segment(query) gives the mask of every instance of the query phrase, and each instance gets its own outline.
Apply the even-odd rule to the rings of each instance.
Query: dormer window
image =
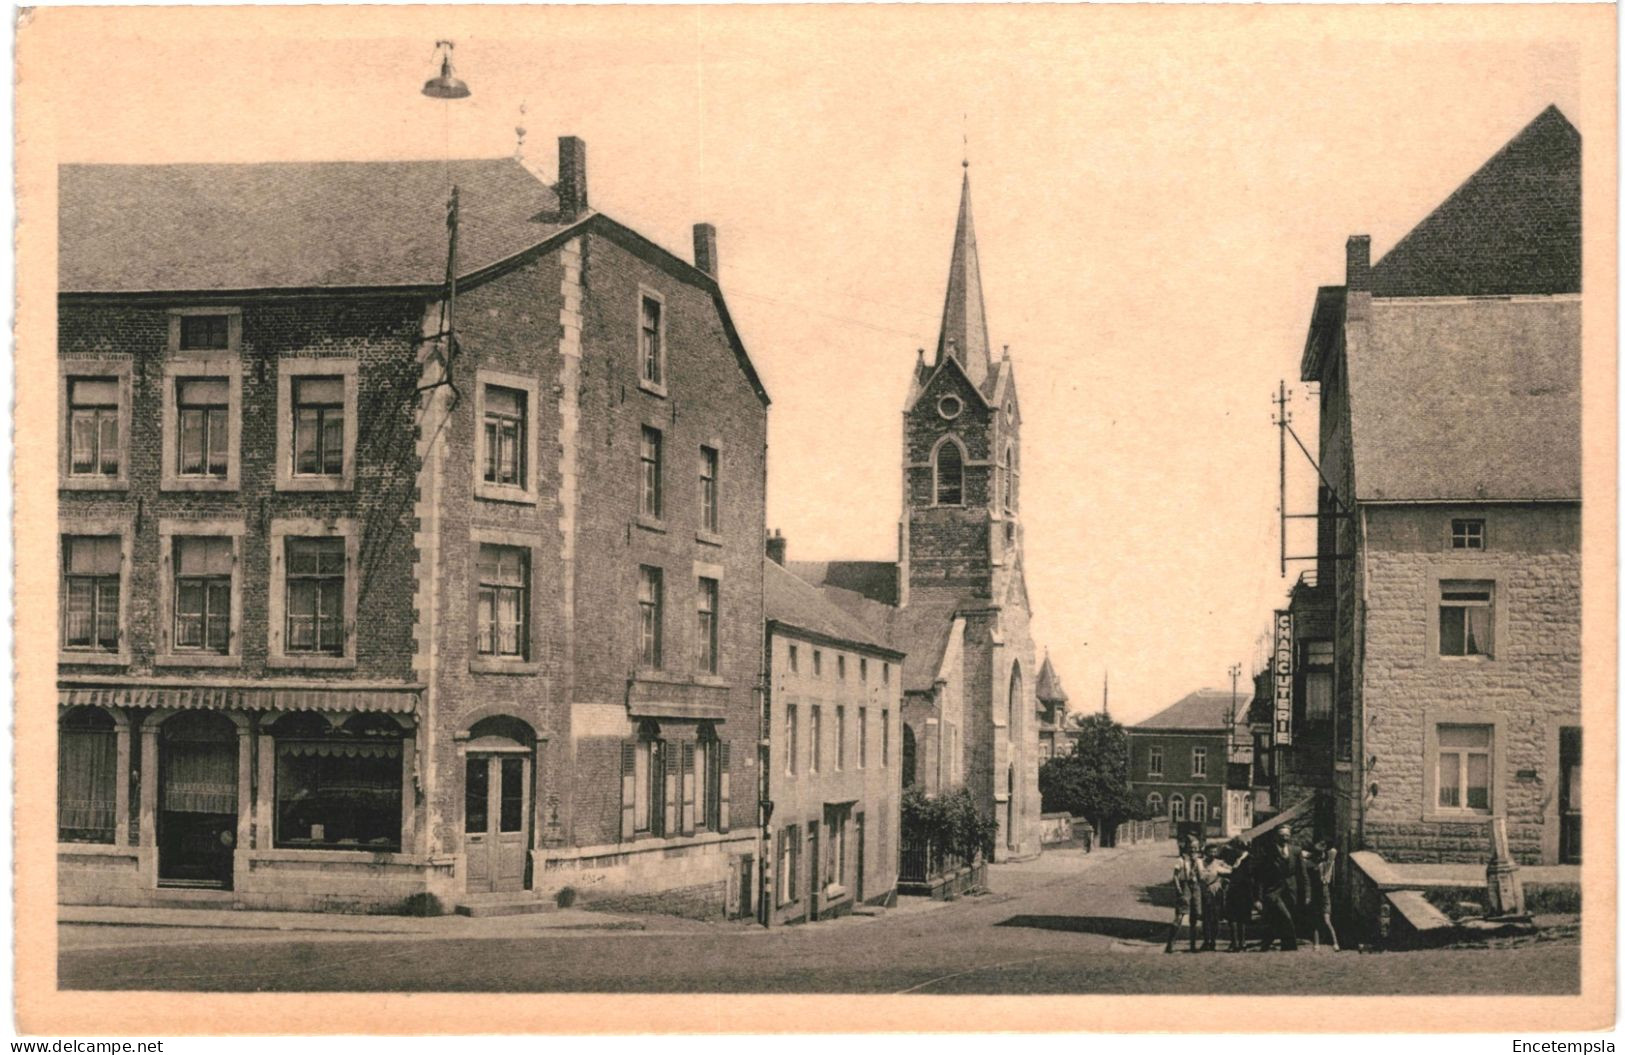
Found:
[[[938,447],[935,462],[935,505],[956,505],[963,504],[963,453],[957,442],[949,438]]]

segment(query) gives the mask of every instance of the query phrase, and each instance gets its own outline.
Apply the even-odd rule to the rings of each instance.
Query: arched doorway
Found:
[[[158,798],[156,815],[159,883],[168,886],[231,889],[238,820],[239,741],[236,723],[219,712],[187,711],[164,720],[158,735]]]
[[[529,724],[509,716],[492,716],[476,722],[469,730],[464,764],[464,851],[467,865],[465,890],[469,893],[522,890],[526,887],[533,796],[535,735]]]

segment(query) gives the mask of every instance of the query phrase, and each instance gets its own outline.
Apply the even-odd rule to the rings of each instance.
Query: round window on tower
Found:
[[[953,395],[945,395],[938,402],[938,412],[944,419],[953,420],[962,412],[963,405],[960,399]]]

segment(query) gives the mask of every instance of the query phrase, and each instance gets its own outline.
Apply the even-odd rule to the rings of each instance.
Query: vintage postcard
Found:
[[[1071,1030],[1581,1030],[1615,1017],[1616,35],[1610,6],[767,6],[34,8],[17,25],[16,957],[19,1029],[54,1034]],[[1173,996],[1204,998],[1184,1021],[1147,1011]]]

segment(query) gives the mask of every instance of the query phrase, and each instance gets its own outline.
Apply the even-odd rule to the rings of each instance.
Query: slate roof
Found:
[[[949,591],[919,590],[911,592],[909,606],[900,608],[854,591],[824,585],[821,591],[824,597],[851,616],[868,624],[878,636],[904,655],[902,666],[902,686],[905,691],[926,692],[934,687],[960,607],[972,604],[980,606],[987,602]],[[799,566],[793,561],[790,567],[799,573]]]
[[[1579,133],[1555,106],[1549,106],[1371,268],[1372,291],[1377,297],[1462,296],[1575,293],[1581,289],[1581,145]]]
[[[1488,501],[1575,500],[1581,496],[1580,354],[1581,305],[1575,298],[1557,301],[1413,301],[1373,300],[1366,341],[1347,362],[1356,497],[1363,501]]]
[[[972,216],[967,164],[964,175],[936,359],[940,363],[951,345],[973,383],[984,392],[991,366],[991,355],[979,267],[979,258]]]
[[[895,656],[902,651],[892,646],[883,629],[852,615],[831,601],[821,589],[801,579],[770,559],[764,561],[764,607],[767,620],[854,646],[879,651]]]
[[[59,168],[59,290],[65,293],[434,286],[445,280],[446,207],[451,181],[460,186],[459,272],[469,275],[561,233],[556,192],[512,158],[490,160],[147,165],[64,165]]]
[[[1245,698],[1237,702],[1229,689],[1201,689],[1186,696],[1170,706],[1131,727],[1137,730],[1179,730],[1184,731],[1207,730],[1222,732],[1230,725],[1230,711],[1233,703],[1243,712],[1249,703]]]
[[[877,561],[787,561],[786,566],[792,573],[807,582],[820,587],[826,586],[849,591],[886,605],[896,605],[898,598],[897,583],[898,567],[895,562]]]
[[[1064,689],[1047,653],[1041,666],[1036,685],[1036,696],[1040,701],[1065,703],[1069,698]]]

